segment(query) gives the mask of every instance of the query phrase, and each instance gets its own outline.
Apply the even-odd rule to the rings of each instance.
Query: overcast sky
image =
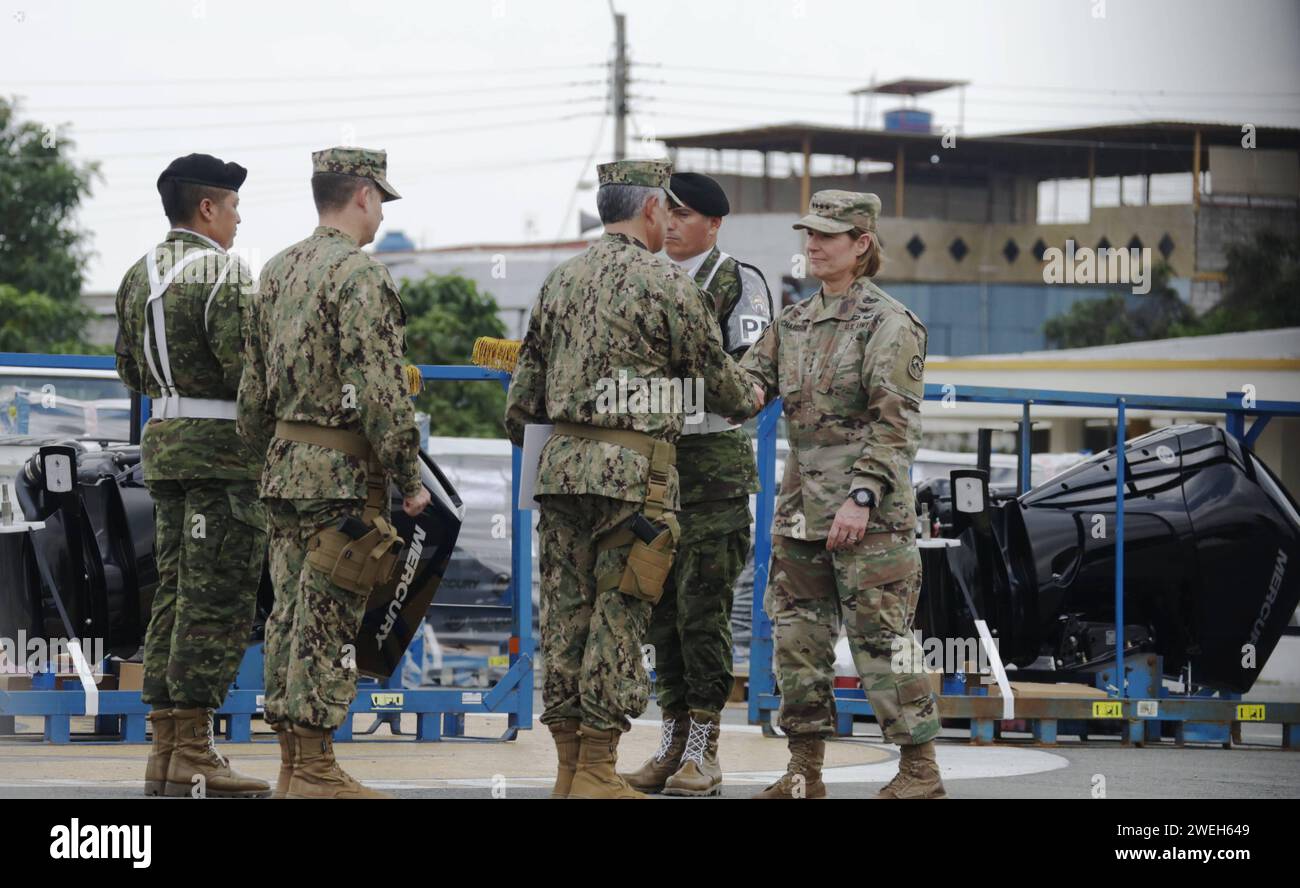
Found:
[[[406,199],[386,205],[384,230],[402,229],[421,246],[572,238],[578,209],[594,212],[591,163],[610,159],[614,126],[602,117],[614,33],[608,0],[461,0],[453,3],[320,0],[313,2],[77,2],[0,0],[0,94],[21,99],[21,116],[56,126],[76,141],[76,157],[101,162],[102,175],[80,217],[94,251],[86,289],[114,290],[126,268],[166,231],[154,182],[171,158],[197,150],[239,162],[251,170],[240,197],[243,220],[235,246],[251,252],[256,265],[309,232],[316,223],[308,184],[311,150],[341,143],[388,149],[390,180]],[[967,133],[1114,121],[1170,119],[1300,126],[1300,3],[1190,0],[1063,0],[916,2],[801,0],[615,0],[627,20],[633,83],[632,153],[646,154],[653,136],[795,120],[850,126],[853,87],[904,76],[970,80],[965,112]],[[939,125],[956,124],[956,94],[926,99]]]

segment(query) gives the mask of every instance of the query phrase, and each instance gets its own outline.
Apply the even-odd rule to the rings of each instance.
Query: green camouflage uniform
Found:
[[[262,462],[261,450],[243,444],[232,420],[212,418],[156,418],[164,405],[154,400],[154,415],[144,428],[141,445],[143,472],[155,508],[155,556],[159,577],[146,634],[142,699],[156,708],[219,708],[234,678],[248,642],[266,548],[266,520],[255,489]],[[209,239],[188,231],[175,230],[153,251],[161,278],[183,258],[205,250],[211,254],[187,265],[164,292],[165,336],[172,380],[179,396],[233,402],[242,366],[243,331],[255,294],[249,270]],[[115,297],[119,331],[115,350],[118,373],[129,389],[159,400],[165,394],[149,368],[149,356],[162,368],[152,334],[145,340],[146,305],[151,289],[144,257],[128,270]]]
[[[663,598],[654,608],[647,642],[653,646],[657,702],[664,711],[720,711],[729,697],[733,684],[731,622],[734,586],[748,558],[751,541],[749,495],[758,491],[758,478],[749,434],[741,428],[706,434],[683,434],[677,444],[682,509],[678,514],[682,537]],[[742,292],[736,259],[725,257],[715,245],[697,269],[694,278],[701,291],[715,326],[735,308]]]
[[[632,402],[602,406],[599,397],[604,382],[621,378],[703,380],[707,409],[729,416],[747,417],[758,410],[752,386],[722,349],[720,337],[689,276],[628,235],[607,233],[583,253],[561,264],[548,276],[534,307],[507,398],[505,426],[512,443],[522,445],[526,424],[564,422],[607,429],[631,429],[672,444],[681,435],[683,411],[641,409]],[[548,725],[575,718],[591,729],[626,731],[647,704],[649,686],[641,651],[653,606],[610,587],[598,592],[597,578],[624,572],[631,545],[599,548],[600,540],[627,527],[645,508],[650,461],[640,453],[613,443],[556,433],[543,448],[536,485],[540,509],[541,641],[545,672],[542,721]],[[666,163],[641,161],[602,166],[600,181],[665,186],[671,171]],[[668,471],[664,522],[680,507],[676,469]],[[618,178],[615,173],[649,170],[645,180]]]
[[[911,631],[920,584],[921,564],[915,538],[915,508],[909,470],[921,438],[920,412],[927,333],[918,317],[862,276],[840,297],[828,297],[820,290],[805,301],[788,307],[747,355],[741,365],[763,384],[769,397],[782,396],[791,446],[773,525],[773,556],[765,607],[773,626],[776,670],[782,697],[780,725],[788,733],[831,734],[834,725],[833,648],[843,619],[856,666],[885,739],[903,745],[924,743],[939,733],[937,707],[924,674],[892,671],[891,663],[898,650],[907,651],[906,663],[921,661]],[[877,197],[833,191],[814,194],[810,213],[796,226],[843,232],[880,212]],[[824,548],[834,516],[852,490],[870,489],[878,499],[862,540],[832,553]]]
[[[246,364],[239,388],[239,430],[250,441],[269,443],[260,489],[271,524],[270,565],[276,595],[265,638],[265,716],[272,724],[286,721],[328,731],[342,724],[356,692],[357,670],[350,652],[364,614],[366,595],[343,589],[306,559],[308,541],[322,529],[336,527],[343,518],[362,518],[369,469],[367,461],[332,448],[274,437],[276,421],[299,422],[364,435],[387,478],[409,497],[422,489],[417,458],[419,438],[403,374],[405,316],[397,290],[385,266],[369,258],[348,235],[325,225],[270,260],[261,274],[261,297],[246,348]],[[316,171],[352,172],[383,183],[384,153],[334,148],[314,157]]]

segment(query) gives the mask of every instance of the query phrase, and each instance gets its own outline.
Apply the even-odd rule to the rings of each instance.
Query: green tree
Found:
[[[1263,232],[1252,241],[1232,245],[1227,252],[1226,280],[1220,302],[1202,317],[1187,325],[1180,325],[1176,335],[1198,335],[1300,326],[1300,237],[1285,238],[1272,232]]]
[[[459,275],[429,275],[419,281],[404,281],[401,285],[401,296],[408,318],[406,331],[408,360],[423,364],[470,364],[473,342],[480,336],[504,338],[506,329],[497,316],[498,306],[490,294],[479,291],[474,281]],[[485,437],[504,437],[503,420],[505,405],[505,390],[495,382],[448,382],[428,381],[416,402],[417,408],[430,415],[430,434],[437,436]]]
[[[1166,262],[1159,262],[1151,270],[1151,290],[1144,295],[1112,293],[1103,298],[1076,302],[1067,313],[1050,319],[1044,324],[1044,334],[1051,348],[1076,348],[1164,338],[1186,334],[1175,331],[1195,322],[1194,314],[1170,284],[1171,268]]]
[[[110,348],[89,345],[81,339],[79,333],[91,318],[91,313],[78,302],[66,303],[35,292],[20,292],[17,288],[0,283],[0,352],[21,352],[67,354],[100,354],[112,352]]]
[[[83,198],[89,195],[92,178],[98,174],[97,163],[78,164],[69,157],[73,142],[38,123],[18,120],[16,103],[0,98],[0,349],[15,351],[100,351],[85,344],[82,335],[90,315],[79,303],[87,254],[85,233],[75,227],[75,214]]]

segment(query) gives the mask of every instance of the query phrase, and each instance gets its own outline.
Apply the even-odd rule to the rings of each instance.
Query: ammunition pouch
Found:
[[[310,565],[328,576],[331,582],[348,591],[367,595],[376,587],[389,581],[394,573],[403,541],[393,526],[384,518],[376,517],[366,533],[355,540],[339,529],[327,528],[309,538],[307,560]]]

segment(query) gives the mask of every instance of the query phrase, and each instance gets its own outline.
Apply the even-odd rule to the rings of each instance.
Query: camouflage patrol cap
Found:
[[[671,190],[672,163],[667,160],[621,160],[598,165],[597,169],[599,185],[616,184],[634,185],[664,189],[672,200],[678,203],[682,203]]]
[[[382,150],[374,150],[358,148],[335,147],[313,152],[313,173],[324,172],[357,176],[373,180],[383,195],[382,201],[400,199],[401,195],[386,180],[386,152]]]
[[[791,227],[807,229],[827,234],[845,233],[855,228],[865,231],[873,227],[880,213],[881,201],[877,195],[839,190],[823,190],[813,194],[809,204],[808,213]]]

